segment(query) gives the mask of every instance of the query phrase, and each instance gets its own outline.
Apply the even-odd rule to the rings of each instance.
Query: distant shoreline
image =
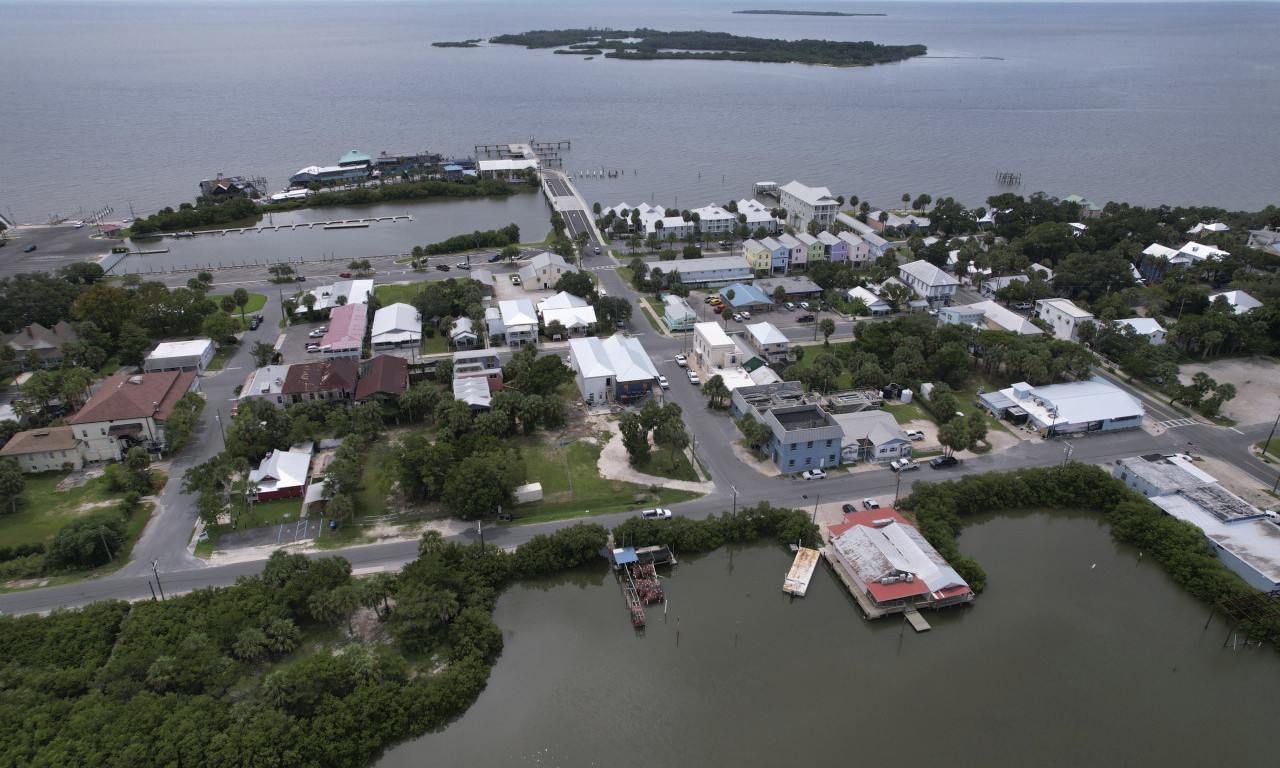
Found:
[[[780,10],[772,9],[768,10],[745,10],[733,11],[734,14],[771,15],[812,16],[831,17],[886,17],[887,13],[856,13],[829,11]]]

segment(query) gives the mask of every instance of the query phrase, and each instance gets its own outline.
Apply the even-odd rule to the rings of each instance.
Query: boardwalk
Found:
[[[412,216],[407,215],[373,217],[354,219],[308,222],[276,225],[272,224],[248,227],[197,231],[177,233],[171,233],[165,236],[176,237],[190,237],[194,236],[257,233],[272,231],[306,229],[318,227],[325,229],[367,228],[370,224],[385,221],[394,222],[400,220],[413,221]]]

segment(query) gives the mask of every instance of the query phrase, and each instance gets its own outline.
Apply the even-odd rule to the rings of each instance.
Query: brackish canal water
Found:
[[[392,748],[377,764],[378,768],[421,766],[565,766],[648,765],[687,766],[841,765],[954,766],[1142,766],[1267,765],[1275,758],[1270,726],[1280,678],[1280,658],[1272,651],[1222,649],[1227,629],[1220,618],[1204,631],[1208,610],[1172,583],[1156,564],[1111,539],[1102,518],[1089,513],[1031,513],[985,519],[965,529],[961,548],[985,565],[991,585],[971,609],[924,614],[934,630],[918,635],[895,619],[867,623],[837,581],[822,567],[806,599],[789,600],[779,588],[792,556],[779,546],[755,545],[685,559],[665,584],[671,602],[666,623],[656,609],[643,636],[633,633],[614,581],[603,567],[520,584],[501,597],[495,616],[507,644],[486,689],[465,716],[442,731]]]

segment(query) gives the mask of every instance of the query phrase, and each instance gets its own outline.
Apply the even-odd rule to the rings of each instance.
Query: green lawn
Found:
[[[237,519],[241,524],[239,529],[268,527],[291,521],[296,522],[301,514],[302,498],[279,499],[252,504],[252,518],[246,518],[243,514],[242,500],[240,494],[232,494],[232,503],[236,511]],[[197,557],[207,559],[215,549],[219,536],[234,530],[228,522],[206,527],[204,531],[209,537],[197,543],[194,553]]]
[[[664,333],[665,329],[659,318],[661,315],[654,312],[648,298],[640,298],[639,302],[642,308],[641,313],[645,318],[653,329],[660,334]]]
[[[80,516],[94,511],[78,512],[80,505],[101,503],[118,499],[122,494],[107,490],[101,478],[95,478],[81,486],[61,492],[54,490],[65,476],[61,471],[26,475],[26,486],[19,498],[17,513],[9,513],[8,507],[0,518],[0,540],[9,546],[49,541],[62,526]],[[111,510],[111,506],[103,506],[99,511],[106,512]]]
[[[213,358],[207,367],[208,370],[221,370],[227,358],[234,352],[238,345],[222,345],[218,350]]]
[[[390,284],[376,286],[374,292],[384,307],[394,303],[411,303],[413,298],[420,290],[425,281],[402,284]]]
[[[249,293],[249,300],[244,309],[245,315],[250,315],[262,309],[265,305],[267,298],[264,294],[254,293]],[[218,304],[223,296],[232,295],[228,293],[224,294],[211,294],[207,297],[214,301],[215,305]],[[240,313],[240,308],[236,307],[232,314],[238,317]]]
[[[615,273],[626,285],[631,286],[634,275],[633,271],[629,267],[621,266],[615,267]]]
[[[683,451],[678,453],[675,458],[675,468],[672,469],[670,451],[661,449],[654,449],[650,454],[646,462],[635,468],[645,474],[677,480],[698,482],[702,479],[695,473],[688,457]]]
[[[1280,461],[1280,439],[1272,438],[1268,447],[1268,441],[1260,441],[1254,444],[1259,449],[1261,458],[1265,461],[1275,460]]]

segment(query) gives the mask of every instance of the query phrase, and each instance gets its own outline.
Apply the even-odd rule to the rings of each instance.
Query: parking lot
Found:
[[[283,330],[275,348],[281,355],[284,363],[288,364],[293,363],[317,361],[321,359],[321,355],[317,352],[308,352],[305,345],[310,341],[320,342],[319,338],[312,339],[308,335],[314,331],[329,327],[326,320],[313,323],[305,323],[291,326]]]

